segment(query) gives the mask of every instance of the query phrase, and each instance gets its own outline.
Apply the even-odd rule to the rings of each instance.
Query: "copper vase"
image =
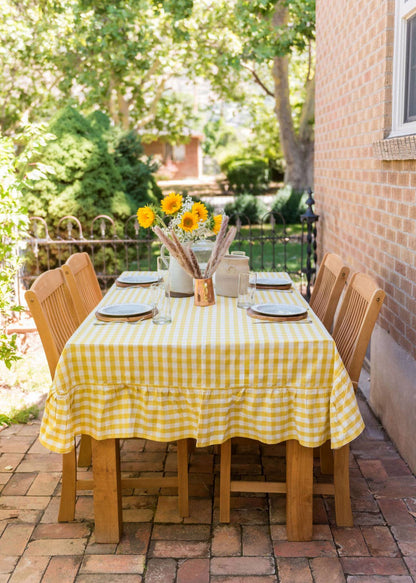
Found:
[[[199,306],[209,306],[215,304],[215,297],[212,277],[205,279],[195,279],[194,301],[194,305]]]

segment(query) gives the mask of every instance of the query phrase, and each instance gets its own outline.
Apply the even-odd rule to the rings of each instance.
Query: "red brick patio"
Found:
[[[285,528],[285,499],[283,495],[233,495],[231,525],[218,524],[219,457],[212,448],[196,450],[191,458],[191,516],[180,520],[176,508],[177,500],[171,491],[126,492],[123,498],[124,516],[124,534],[120,544],[96,544],[94,538],[92,495],[80,496],[77,502],[77,522],[65,524],[56,523],[59,500],[61,456],[46,451],[38,442],[39,422],[7,428],[0,433],[0,583],[97,583],[318,583],[411,583],[416,581],[416,480],[369,410],[364,400],[360,398],[360,406],[367,425],[365,433],[353,443],[351,461],[351,479],[354,528],[335,528],[334,509],[332,498],[315,497],[314,541],[303,543],[287,542]],[[175,469],[175,447],[141,440],[125,441],[122,448],[122,470],[130,474],[138,472],[148,476]],[[234,440],[233,472],[243,477],[251,472],[271,478],[284,474],[284,446],[264,446],[261,451],[256,443],[245,440]]]

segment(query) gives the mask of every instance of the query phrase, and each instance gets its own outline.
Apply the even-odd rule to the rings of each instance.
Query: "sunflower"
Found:
[[[139,223],[141,227],[146,228],[148,228],[152,226],[154,222],[156,217],[155,213],[151,207],[147,206],[141,208],[139,208],[137,212],[137,218]]]
[[[213,218],[214,222],[213,231],[215,234],[218,234],[220,230],[222,222],[222,215],[215,215]]]
[[[197,216],[199,222],[204,222],[207,220],[208,216],[208,211],[206,207],[203,203],[199,202],[197,202],[192,205],[191,212]]]
[[[191,212],[185,212],[182,217],[180,224],[179,223],[180,228],[186,232],[191,232],[197,228],[198,228],[198,219],[197,215]]]
[[[183,196],[171,191],[162,201],[161,204],[162,210],[166,213],[164,214],[170,215],[175,214],[182,206]]]

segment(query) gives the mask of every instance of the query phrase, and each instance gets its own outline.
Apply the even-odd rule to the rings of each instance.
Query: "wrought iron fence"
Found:
[[[127,220],[124,225],[117,225],[113,219],[106,215],[99,215],[92,220],[87,237],[79,220],[73,216],[64,216],[52,232],[44,218],[36,217],[30,218],[30,226],[25,253],[25,261],[19,275],[21,287],[28,288],[33,280],[42,272],[62,265],[72,253],[84,251],[89,253],[102,289],[106,291],[121,272],[128,270],[155,270],[157,257],[160,251],[160,243],[151,231],[140,228],[134,215]],[[251,268],[257,271],[286,271],[299,281],[305,275],[308,287],[313,273],[313,246],[309,232],[309,223],[301,221],[308,227],[308,236],[304,233],[290,234],[280,213],[268,212],[258,224],[252,225],[245,215],[234,215],[229,218],[237,227],[237,236],[230,249],[244,250],[249,257]],[[312,237],[317,237],[315,228]]]

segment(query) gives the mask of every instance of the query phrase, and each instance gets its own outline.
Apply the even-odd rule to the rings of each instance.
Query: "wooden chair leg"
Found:
[[[221,445],[220,470],[220,522],[226,523],[230,523],[230,503],[231,481],[231,438]]]
[[[334,472],[334,462],[333,451],[330,446],[330,442],[328,439],[320,448],[320,467],[322,474],[328,474],[332,475]]]
[[[340,527],[353,527],[353,519],[351,507],[349,473],[349,446],[348,444],[334,451],[334,479],[336,524]]]
[[[88,435],[81,435],[79,446],[78,457],[78,467],[89,467],[91,464],[92,455],[91,442],[91,437]]]
[[[58,518],[58,522],[69,522],[74,520],[75,514],[76,492],[77,471],[76,460],[76,455],[75,442],[72,452],[62,455],[62,483],[60,503]]]
[[[121,476],[120,471],[119,439],[108,439],[99,441],[92,438],[93,475],[94,481],[94,488],[93,492],[94,502],[95,532],[95,541],[98,543],[118,543],[122,532]]]
[[[188,472],[188,439],[177,440],[177,461],[178,483],[179,515],[183,517],[189,516],[189,495]]]
[[[286,496],[286,520],[287,536],[289,541],[307,541],[312,539],[313,517],[313,448],[302,447],[296,440],[288,440],[286,444],[286,487],[287,491]]]

